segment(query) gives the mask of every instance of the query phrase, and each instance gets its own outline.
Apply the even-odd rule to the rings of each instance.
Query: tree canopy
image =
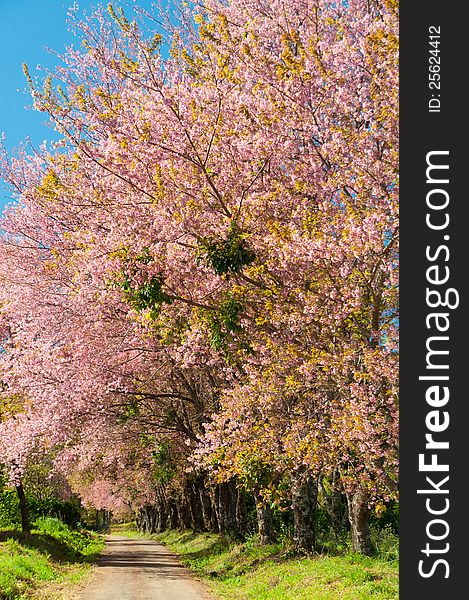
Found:
[[[398,254],[398,8],[392,0],[333,2],[322,0],[207,0],[202,3],[184,3],[160,26],[165,15],[126,14],[112,5],[75,24],[83,46],[66,50],[62,66],[40,83],[24,67],[36,109],[48,114],[63,140],[11,158],[3,153],[1,171],[19,198],[4,214],[0,244],[0,317],[2,330],[0,456],[15,481],[35,452],[53,452],[55,465],[87,504],[116,511],[131,507],[184,505],[193,494],[205,505],[195,487],[251,493],[260,511],[290,502],[294,509],[306,490],[324,480],[347,496],[355,548],[367,551],[358,523],[363,515],[396,497],[398,424]],[[295,525],[300,546],[310,546],[297,509]]]

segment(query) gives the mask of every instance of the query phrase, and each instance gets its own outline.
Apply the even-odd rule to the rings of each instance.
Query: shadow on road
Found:
[[[173,558],[161,544],[155,550],[155,542],[146,540],[130,539],[116,539],[108,538],[106,542],[107,551],[98,558],[97,565],[116,572],[122,569],[127,569],[134,572],[144,570],[149,574],[153,571],[160,577],[167,579],[177,579],[181,577],[181,571],[185,571],[183,565],[179,563],[175,557]]]
[[[107,567],[127,567],[168,569],[175,570],[183,568],[183,566],[179,564],[170,562],[162,562],[156,558],[146,557],[142,560],[140,557],[134,557],[127,555],[120,555],[104,556],[98,559],[98,566]]]

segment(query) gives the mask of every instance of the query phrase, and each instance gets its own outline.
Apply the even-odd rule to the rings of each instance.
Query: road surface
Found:
[[[90,582],[81,592],[79,596],[82,600],[209,600],[210,596],[197,581],[191,578],[190,574],[179,562],[176,557],[162,545],[152,540],[125,538],[124,537],[111,535],[106,537],[106,548],[98,560],[97,570]]]

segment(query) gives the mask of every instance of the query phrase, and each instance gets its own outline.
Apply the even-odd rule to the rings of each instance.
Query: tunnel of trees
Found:
[[[134,515],[143,532],[181,527],[243,536],[255,530],[264,544],[287,532],[299,549],[318,549],[325,530],[338,536],[349,529],[354,551],[370,553],[369,522],[395,522],[397,495],[398,391],[398,76],[397,9],[394,0],[353,0],[339,4],[321,0],[207,0],[201,3],[185,3],[159,15],[108,6],[82,21],[72,12],[80,44],[63,53],[61,66],[40,81],[24,66],[35,109],[44,112],[60,135],[60,141],[1,155],[0,171],[16,198],[2,217],[0,244],[0,462],[21,500],[22,482],[32,465],[45,464],[85,506],[118,515]]]

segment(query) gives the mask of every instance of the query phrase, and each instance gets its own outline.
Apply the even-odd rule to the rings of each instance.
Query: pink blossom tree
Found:
[[[148,478],[148,458],[170,435],[182,476],[189,464],[223,486],[235,481],[256,495],[260,522],[268,505],[275,503],[278,480],[288,478],[298,546],[310,550],[318,478],[339,471],[339,488],[347,494],[354,550],[369,552],[367,526],[370,509],[396,494],[397,403],[397,8],[390,0],[371,3],[358,0],[342,5],[321,1],[279,2],[209,0],[202,5],[181,7],[179,26],[171,22],[170,57],[164,57],[165,39],[112,8],[79,25],[85,50],[68,49],[62,66],[39,87],[26,70],[36,108],[49,114],[64,141],[55,148],[44,148],[32,157],[3,158],[3,175],[19,194],[19,203],[5,215],[0,253],[0,305],[7,332],[1,369],[7,392],[27,399],[19,422],[1,424],[18,457],[36,440],[63,448],[64,466],[78,460],[77,483],[93,468],[82,457],[99,455],[112,442],[112,451],[83,495],[100,504],[125,501],[133,484],[126,485],[126,440],[131,439],[139,460],[138,477]],[[152,437],[150,445],[141,449],[141,435]]]

